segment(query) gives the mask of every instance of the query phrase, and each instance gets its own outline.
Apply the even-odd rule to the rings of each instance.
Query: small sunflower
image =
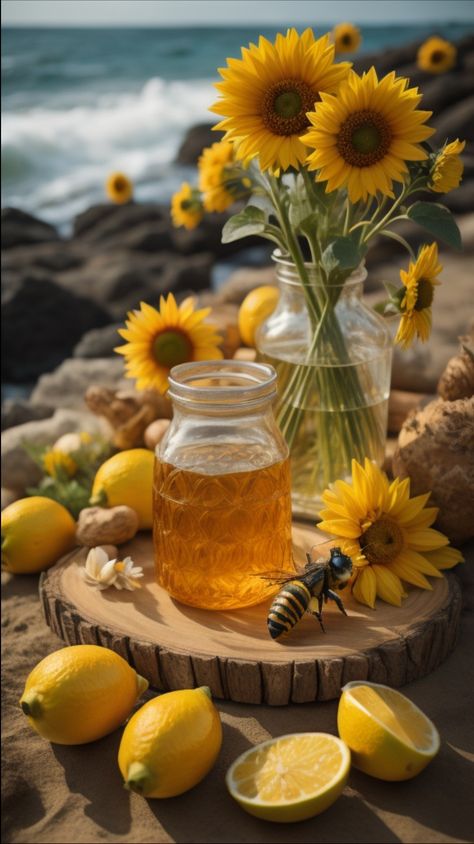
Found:
[[[432,243],[421,248],[415,263],[410,262],[408,271],[400,270],[400,277],[403,284],[399,294],[400,302],[399,309],[402,314],[395,341],[405,349],[409,347],[416,335],[423,342],[427,341],[430,335],[432,314],[431,307],[434,296],[434,287],[440,284],[436,277],[442,272],[442,266],[439,262],[437,243]]]
[[[78,468],[77,464],[71,456],[65,451],[55,448],[51,448],[46,451],[43,457],[43,467],[46,473],[50,476],[57,479],[63,476],[71,478],[77,473]]]
[[[117,204],[123,204],[129,201],[133,195],[133,183],[122,172],[115,172],[109,176],[106,182],[106,194],[111,201]]]
[[[433,74],[439,74],[450,70],[456,63],[457,55],[457,51],[455,46],[449,42],[437,36],[433,36],[425,41],[418,50],[417,57],[417,61],[419,68]]]
[[[300,36],[295,29],[288,29],[286,36],[278,34],[273,44],[261,35],[258,44],[242,49],[242,59],[227,59],[227,67],[219,70],[223,80],[215,86],[222,96],[209,110],[226,117],[213,128],[225,131],[224,140],[238,142],[240,157],[246,160],[258,156],[261,170],[287,170],[290,166],[298,169],[305,159],[306,151],[299,137],[308,126],[307,112],[313,109],[322,92],[336,92],[342,80],[346,77],[350,67],[348,63],[334,63],[335,49],[327,34],[316,41],[312,31],[308,29]]]
[[[222,359],[222,353],[218,346],[221,339],[212,326],[202,323],[212,309],[208,308],[194,310],[193,299],[187,299],[178,306],[172,293],[167,298],[161,297],[159,311],[142,301],[140,310],[129,312],[125,329],[119,329],[119,334],[127,341],[125,345],[115,348],[116,353],[124,355],[126,362],[126,376],[137,379],[137,389],[155,389],[162,393],[167,390],[169,372],[173,366],[189,361]]]
[[[171,202],[171,214],[173,223],[175,227],[184,227],[188,229],[193,229],[197,227],[203,218],[204,211],[199,191],[191,187],[189,183],[184,182],[181,186],[180,190],[173,195]]]
[[[397,78],[393,71],[379,81],[374,67],[361,77],[352,71],[348,79],[340,86],[337,96],[323,93],[315,111],[308,114],[312,126],[300,140],[313,150],[308,157],[308,169],[319,171],[315,181],[327,181],[326,193],[347,186],[350,201],[355,202],[380,193],[393,198],[392,181],[403,182],[408,169],[406,162],[427,159],[427,154],[420,144],[433,134],[434,130],[424,124],[432,112],[416,110],[421,98],[417,88],[407,88],[408,79]]]
[[[436,158],[434,166],[431,172],[431,181],[429,186],[433,191],[441,193],[446,193],[458,187],[461,181],[464,167],[459,154],[465,149],[465,141],[461,142],[457,138],[456,140],[444,146],[439,152]]]
[[[332,38],[334,42],[336,55],[343,53],[348,53],[355,52],[359,47],[361,43],[361,38],[360,31],[355,25],[345,22],[335,26],[332,31]]]
[[[364,466],[353,460],[352,465],[352,484],[339,480],[323,493],[322,497],[326,507],[320,514],[323,519],[318,528],[343,540],[343,551],[352,558],[355,575],[352,581],[352,593],[357,601],[373,608],[377,596],[391,605],[400,606],[405,593],[404,582],[425,589],[433,588],[425,576],[442,577],[441,570],[451,568],[464,559],[458,550],[450,547],[448,538],[431,527],[438,513],[438,508],[426,506],[431,493],[410,498],[410,480],[397,478],[390,483],[385,473],[366,457]]]
[[[226,141],[220,141],[203,150],[198,162],[199,176],[199,188],[203,195],[203,205],[206,211],[213,212],[223,212],[236,201],[236,188],[238,189],[235,176],[234,151],[234,144]]]

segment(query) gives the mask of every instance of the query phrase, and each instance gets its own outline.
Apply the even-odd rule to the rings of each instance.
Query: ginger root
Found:
[[[438,383],[438,393],[442,399],[449,401],[465,398],[469,398],[474,395],[474,328],[471,334],[459,338],[461,343],[461,351],[455,356],[450,359]]]
[[[166,397],[153,390],[149,390],[140,392],[136,391],[113,390],[97,385],[91,385],[86,392],[85,401],[91,411],[97,415],[105,417],[113,430],[112,441],[117,448],[124,450],[144,445],[144,435],[146,428],[157,418],[171,418],[172,414],[171,403]]]
[[[77,543],[89,547],[95,547],[101,545],[121,545],[134,537],[138,529],[139,520],[135,510],[125,505],[120,505],[112,508],[91,507],[83,509],[79,515],[76,533]]]

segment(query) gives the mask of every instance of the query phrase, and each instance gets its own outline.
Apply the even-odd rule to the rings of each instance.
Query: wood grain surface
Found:
[[[143,566],[142,588],[133,592],[117,591],[114,587],[99,592],[85,584],[81,570],[86,557],[86,548],[77,549],[41,575],[40,593],[47,624],[68,644],[90,643],[109,647],[123,656],[157,689],[166,690],[208,685],[214,696],[243,703],[281,705],[333,699],[339,695],[341,687],[350,680],[365,679],[398,687],[429,673],[445,659],[455,645],[461,608],[460,588],[453,574],[433,582],[433,591],[410,589],[400,609],[377,600],[375,611],[360,605],[347,593],[341,593],[349,616],[345,618],[331,602],[323,609],[327,634],[322,633],[316,620],[307,614],[285,638],[275,641],[268,636],[266,618],[271,600],[247,609],[221,612],[200,610],[176,602],[155,582],[152,543],[150,533],[141,533],[121,549],[121,556],[131,555],[135,564]],[[293,529],[295,560],[304,562],[304,553],[324,538],[314,527],[295,522]]]

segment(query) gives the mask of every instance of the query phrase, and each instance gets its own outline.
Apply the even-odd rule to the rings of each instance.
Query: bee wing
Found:
[[[265,574],[259,575],[255,575],[266,581],[270,583],[278,584],[282,585],[299,577],[298,573],[281,570],[270,570],[265,572]]]

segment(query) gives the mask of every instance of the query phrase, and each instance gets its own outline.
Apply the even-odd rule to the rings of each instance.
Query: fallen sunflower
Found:
[[[126,377],[137,378],[137,389],[155,389],[164,394],[168,386],[168,374],[172,367],[186,361],[213,360],[222,358],[222,351],[217,347],[221,339],[212,326],[202,324],[212,309],[206,308],[195,311],[192,299],[187,299],[178,307],[173,294],[169,293],[167,300],[161,296],[159,311],[142,301],[140,310],[129,312],[125,329],[119,329],[119,333],[127,342],[124,346],[115,347],[115,351],[126,358]]]
[[[347,79],[340,87],[336,96],[322,93],[320,101],[308,116],[312,125],[307,134],[300,140],[313,150],[308,157],[308,169],[319,171],[315,181],[327,181],[326,192],[331,192],[342,187],[347,187],[350,201],[354,202],[381,193],[392,198],[393,181],[403,182],[408,170],[406,162],[427,159],[427,152],[419,145],[433,134],[434,130],[424,124],[432,112],[416,110],[421,98],[417,88],[407,88],[408,79],[397,78],[393,71],[380,80],[373,67],[361,77],[352,71]]]
[[[438,262],[438,245],[434,242],[430,245],[426,245],[422,247],[415,262],[410,262],[408,271],[401,270],[400,275],[403,285],[399,292],[401,317],[395,341],[407,350],[416,336],[423,342],[427,341],[431,333],[432,311],[432,304],[434,296],[434,287],[440,284],[436,277],[442,272],[442,265]]]
[[[203,204],[206,211],[213,212],[223,212],[236,201],[235,187],[237,187],[233,174],[234,166],[234,144],[226,141],[220,141],[203,150],[198,162],[199,176],[199,188],[203,195]]]
[[[346,77],[350,67],[349,63],[334,63],[335,48],[327,35],[315,40],[312,30],[308,29],[300,36],[295,29],[288,29],[286,36],[278,34],[273,44],[261,35],[258,44],[242,50],[242,59],[227,59],[227,67],[219,70],[224,81],[216,85],[222,96],[209,110],[226,117],[213,128],[225,131],[224,140],[239,142],[239,157],[248,160],[258,155],[261,170],[287,170],[290,166],[298,169],[305,159],[307,152],[299,137],[308,126],[307,112],[311,110],[322,92],[336,92],[342,80]]]
[[[71,478],[77,473],[78,467],[74,459],[65,451],[55,448],[51,448],[44,453],[43,460],[43,467],[45,471],[49,476],[57,479],[65,476]]]
[[[182,226],[188,229],[193,229],[197,227],[203,218],[204,211],[199,192],[188,183],[184,182],[179,190],[172,196],[171,205],[171,214],[174,226],[178,227]]]
[[[450,546],[448,538],[438,531],[431,528],[439,509],[426,506],[431,493],[410,498],[410,480],[396,478],[391,484],[384,473],[366,457],[364,467],[354,460],[352,464],[352,484],[339,480],[322,494],[326,508],[319,513],[323,520],[317,528],[344,540],[341,549],[352,558],[355,574],[352,584],[352,593],[357,601],[373,608],[377,596],[391,605],[399,606],[406,595],[403,582],[425,589],[433,589],[426,576],[442,578],[441,570],[451,568],[463,560],[461,553]]]
[[[465,149],[465,143],[457,139],[442,148],[436,158],[434,166],[431,172],[431,182],[429,186],[433,191],[441,193],[446,193],[458,187],[461,181],[464,167],[459,154]]]
[[[355,52],[359,47],[361,43],[361,37],[359,29],[355,25],[345,22],[335,26],[332,31],[332,36],[335,46],[336,55],[343,53]]]
[[[423,43],[419,49],[417,55],[417,61],[419,68],[433,74],[439,74],[448,71],[455,65],[457,57],[457,51],[455,46],[449,42],[437,36],[433,36]]]
[[[116,204],[123,204],[127,202],[132,198],[133,192],[133,184],[123,173],[115,172],[109,176],[106,182],[106,192],[109,199]]]

